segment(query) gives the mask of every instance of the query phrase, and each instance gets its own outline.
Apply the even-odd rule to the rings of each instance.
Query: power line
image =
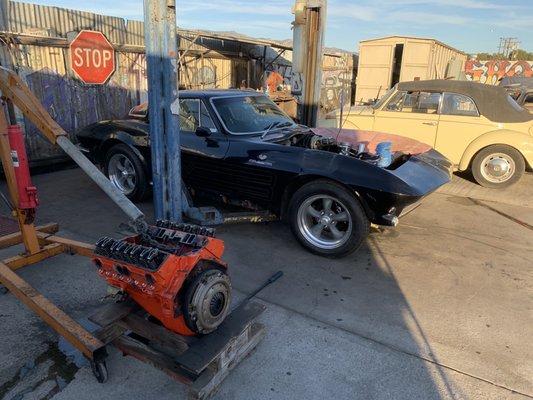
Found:
[[[506,58],[511,58],[511,57],[515,51],[519,49],[520,41],[515,37],[501,37],[500,40],[499,48],[498,49],[498,53],[503,55]]]

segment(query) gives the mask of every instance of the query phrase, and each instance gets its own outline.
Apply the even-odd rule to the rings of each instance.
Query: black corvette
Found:
[[[206,194],[251,208],[269,210],[281,218],[288,220],[295,235],[303,246],[318,254],[328,256],[343,256],[357,249],[368,234],[370,223],[392,226],[398,224],[398,218],[416,206],[422,198],[450,180],[450,162],[431,148],[419,154],[411,154],[393,149],[392,158],[385,162],[360,143],[341,141],[333,135],[325,136],[317,134],[310,128],[296,124],[264,95],[250,91],[184,91],[180,93],[180,115],[183,180],[193,194]],[[133,109],[128,119],[102,122],[88,126],[77,134],[80,145],[105,171],[110,180],[133,200],[145,199],[150,190],[150,155],[146,104]]]

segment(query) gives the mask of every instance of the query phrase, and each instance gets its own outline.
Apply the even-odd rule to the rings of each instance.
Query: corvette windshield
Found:
[[[274,103],[268,98],[264,96],[240,96],[220,98],[214,98],[212,102],[228,132],[235,134],[243,134],[260,133],[271,130],[275,130],[277,126],[284,127],[294,125],[294,122]]]

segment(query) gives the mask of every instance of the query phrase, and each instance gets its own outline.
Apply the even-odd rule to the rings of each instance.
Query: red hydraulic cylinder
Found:
[[[19,125],[12,125],[8,127],[8,137],[10,145],[11,154],[15,175],[18,192],[18,208],[23,209],[34,209],[38,206],[37,191],[36,187],[32,185],[27,156],[24,141],[24,137],[21,129]]]

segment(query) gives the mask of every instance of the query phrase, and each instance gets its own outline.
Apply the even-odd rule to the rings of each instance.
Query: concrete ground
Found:
[[[229,263],[233,285],[238,295],[249,292],[275,272],[283,269],[284,277],[259,295],[268,307],[261,319],[268,329],[266,340],[224,381],[215,399],[523,399],[533,397],[533,233],[530,226],[516,222],[513,217],[531,224],[532,208],[517,205],[488,202],[476,203],[469,198],[437,193],[432,195],[416,210],[404,218],[397,229],[380,233],[374,231],[359,252],[342,260],[330,260],[311,255],[298,246],[286,225],[279,223],[220,227],[217,234],[226,242],[225,260]],[[58,337],[11,295],[0,296],[0,397],[7,399],[185,399],[183,387],[155,369],[112,351],[108,364],[111,379],[104,385],[97,384],[87,367],[77,368],[67,364],[56,346]],[[116,234],[116,227],[126,218],[79,170],[68,170],[34,177],[40,192],[39,222],[58,221],[62,228],[61,234],[92,242],[103,234]],[[105,286],[87,259],[62,255],[44,263],[24,268],[19,274],[75,318],[87,316],[105,294]],[[526,197],[533,198],[533,185],[525,185]],[[149,203],[140,205],[149,217],[153,214]],[[12,250],[0,252],[0,259],[12,254]]]
[[[518,183],[504,190],[484,188],[477,184],[469,172],[455,174],[451,183],[440,188],[438,192],[440,193],[462,197],[469,197],[487,201],[496,202],[502,204],[516,205],[533,208],[533,173],[526,173]]]

